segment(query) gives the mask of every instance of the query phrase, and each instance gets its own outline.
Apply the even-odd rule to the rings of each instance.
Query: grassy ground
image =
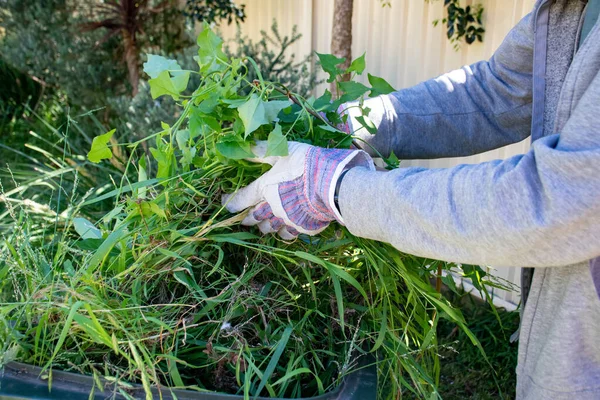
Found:
[[[440,323],[439,332],[440,341],[443,347],[440,352],[442,369],[441,368],[440,391],[444,399],[514,399],[515,394],[517,354],[518,342],[510,343],[509,339],[511,334],[518,328],[519,318],[518,312],[498,311],[499,320],[489,305],[482,305],[477,303],[469,295],[455,296],[455,303],[459,303],[470,328],[480,341],[488,358],[489,365],[478,350],[473,346],[463,332],[455,328],[454,324],[444,321]]]

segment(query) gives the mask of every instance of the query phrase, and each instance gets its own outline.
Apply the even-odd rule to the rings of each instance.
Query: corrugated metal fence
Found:
[[[434,27],[432,21],[444,17],[443,0],[390,0],[391,7],[383,7],[380,0],[354,0],[353,25],[353,57],[366,53],[367,71],[389,81],[397,89],[404,88],[462,66],[490,57],[511,28],[532,9],[535,0],[479,0],[485,8],[484,15],[485,34],[483,43],[470,45],[463,44],[457,52],[445,37],[445,31],[442,26]],[[333,0],[242,0],[246,4],[247,20],[241,26],[242,33],[253,39],[260,39],[260,30],[269,31],[273,20],[277,21],[281,34],[289,34],[295,24],[303,36],[291,49],[299,59],[315,51],[328,54],[331,40],[331,25],[333,17]],[[403,161],[402,166],[421,166],[433,168],[447,167],[463,163],[478,163],[483,161],[508,157],[525,152],[529,143],[525,141],[508,147],[469,157],[455,159],[417,160]],[[498,268],[495,274],[519,285],[519,272],[517,268]],[[518,294],[499,292],[494,295],[500,300],[515,304],[520,300]],[[237,27],[233,26],[223,26],[220,31],[225,39],[234,39]],[[322,92],[326,86],[316,88],[317,93]],[[466,0],[463,4],[474,4],[472,0]]]

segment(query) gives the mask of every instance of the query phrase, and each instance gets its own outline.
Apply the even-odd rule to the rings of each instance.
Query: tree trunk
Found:
[[[137,47],[135,40],[135,34],[134,34],[123,28],[122,33],[124,49],[124,55],[128,70],[129,81],[132,87],[132,98],[138,93],[139,76],[138,55]]]
[[[352,44],[352,24],[353,0],[335,0],[332,32],[331,51],[332,54],[338,57],[342,57],[346,59],[345,63],[340,66],[342,68],[347,68],[350,64],[352,60],[352,54],[351,50]],[[338,97],[336,85],[334,81],[330,86],[331,93],[336,97]],[[348,80],[349,76],[345,75],[342,80]]]

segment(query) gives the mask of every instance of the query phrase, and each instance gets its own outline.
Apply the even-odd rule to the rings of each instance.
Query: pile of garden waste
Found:
[[[61,194],[71,205],[58,215],[35,222],[19,201],[5,201],[5,212],[15,223],[0,237],[0,364],[18,360],[45,368],[50,386],[52,368],[95,376],[99,392],[102,388],[100,378],[117,383],[118,390],[125,396],[132,383],[142,384],[150,399],[152,386],[167,394],[173,388],[257,396],[300,398],[315,396],[334,389],[350,372],[369,364],[377,364],[379,398],[395,398],[408,391],[421,398],[437,398],[436,384],[439,374],[436,329],[439,318],[449,319],[468,332],[460,312],[450,306],[433,284],[442,265],[400,253],[388,244],[357,238],[335,222],[315,238],[302,235],[292,243],[239,224],[245,215],[230,215],[221,204],[222,194],[234,192],[266,172],[267,166],[246,161],[256,140],[268,140],[268,155],[286,155],[288,139],[326,147],[351,147],[352,138],[334,127],[342,122],[337,108],[346,101],[359,100],[365,130],[374,130],[360,99],[393,91],[383,79],[368,75],[369,87],[355,81],[341,81],[342,74],[363,75],[364,55],[353,61],[348,69],[340,69],[343,59],[319,53],[320,64],[340,93],[336,100],[328,90],[320,97],[303,98],[274,81],[245,79],[249,70],[258,68],[252,59],[228,59],[222,51],[222,41],[208,28],[198,36],[198,71],[182,70],[176,61],[150,54],[144,66],[153,97],[170,96],[182,107],[173,125],[164,124],[137,142],[117,144],[114,130],[95,138],[87,159],[94,163],[110,163],[120,156],[125,173],[114,180],[111,190],[76,196],[66,190]],[[85,209],[107,199],[115,206],[97,221],[80,217]],[[195,75],[200,83],[192,92],[187,86]],[[397,158],[386,159],[389,168],[397,167]]]

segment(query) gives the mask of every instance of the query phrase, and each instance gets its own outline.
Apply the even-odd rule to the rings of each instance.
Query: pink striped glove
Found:
[[[257,225],[262,233],[277,232],[284,240],[291,240],[301,233],[314,235],[325,229],[331,221],[336,220],[343,224],[342,217],[334,205],[334,195],[336,183],[343,171],[356,166],[362,166],[374,170],[373,162],[367,153],[360,150],[326,149],[295,142],[288,142],[289,155],[284,157],[274,156],[265,157],[267,147],[267,143],[260,140],[252,150],[257,157],[248,161],[271,164],[272,168],[258,179],[236,193],[223,196],[223,204],[233,214],[252,206],[247,216],[242,222],[243,225]]]

